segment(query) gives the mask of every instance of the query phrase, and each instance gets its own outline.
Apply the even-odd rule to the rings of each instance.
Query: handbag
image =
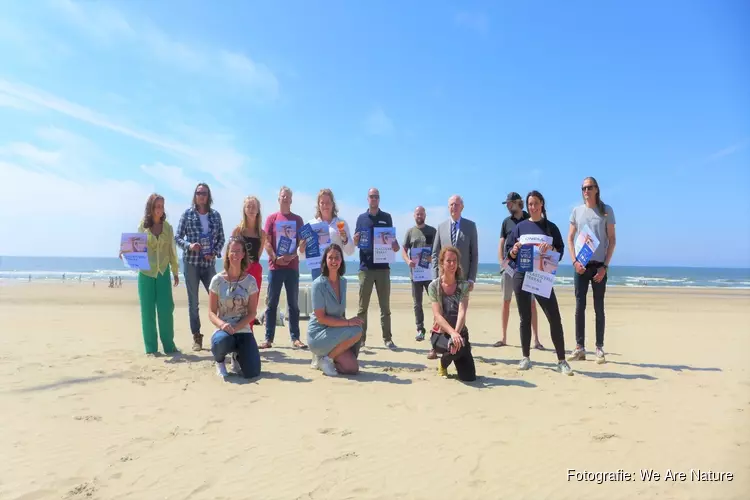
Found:
[[[450,351],[453,342],[451,337],[449,334],[440,332],[435,330],[431,330],[431,336],[430,341],[432,346],[436,353],[444,354]]]

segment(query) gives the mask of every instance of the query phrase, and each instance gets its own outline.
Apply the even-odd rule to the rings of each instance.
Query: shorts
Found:
[[[514,292],[513,278],[508,275],[507,273],[503,272],[501,279],[501,285],[503,293],[503,300],[506,302],[510,301]],[[532,293],[532,302],[535,296]]]

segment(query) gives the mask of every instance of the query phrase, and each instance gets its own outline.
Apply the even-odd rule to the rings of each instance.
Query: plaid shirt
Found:
[[[212,236],[212,247],[214,258],[209,260],[203,258],[199,252],[194,252],[189,250],[190,244],[199,242],[200,236],[203,231],[198,212],[193,206],[184,212],[180,219],[175,237],[175,242],[183,251],[183,259],[184,263],[201,267],[206,267],[215,266],[215,258],[221,258],[221,250],[225,243],[225,238],[222,221],[219,212],[209,208],[208,218],[209,224],[209,230]]]

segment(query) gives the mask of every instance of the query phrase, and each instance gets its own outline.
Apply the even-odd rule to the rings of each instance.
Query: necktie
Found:
[[[454,247],[456,244],[456,222],[452,222],[451,227],[451,243]]]

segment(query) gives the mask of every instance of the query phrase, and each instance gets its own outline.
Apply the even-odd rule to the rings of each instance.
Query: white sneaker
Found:
[[[519,370],[523,371],[528,370],[531,368],[531,362],[529,357],[523,357],[521,361],[519,362],[518,369]]]
[[[311,369],[320,369],[318,356],[313,353],[312,356],[312,358],[310,366]]]
[[[327,356],[323,356],[319,358],[319,367],[325,375],[330,376],[337,376],[338,373],[332,360]]]
[[[238,360],[237,353],[232,353],[230,357],[231,363],[231,371],[235,373],[236,374],[241,374],[241,368]]]
[[[216,362],[216,369],[217,375],[222,377],[226,377],[229,375],[228,373],[224,362]]]

